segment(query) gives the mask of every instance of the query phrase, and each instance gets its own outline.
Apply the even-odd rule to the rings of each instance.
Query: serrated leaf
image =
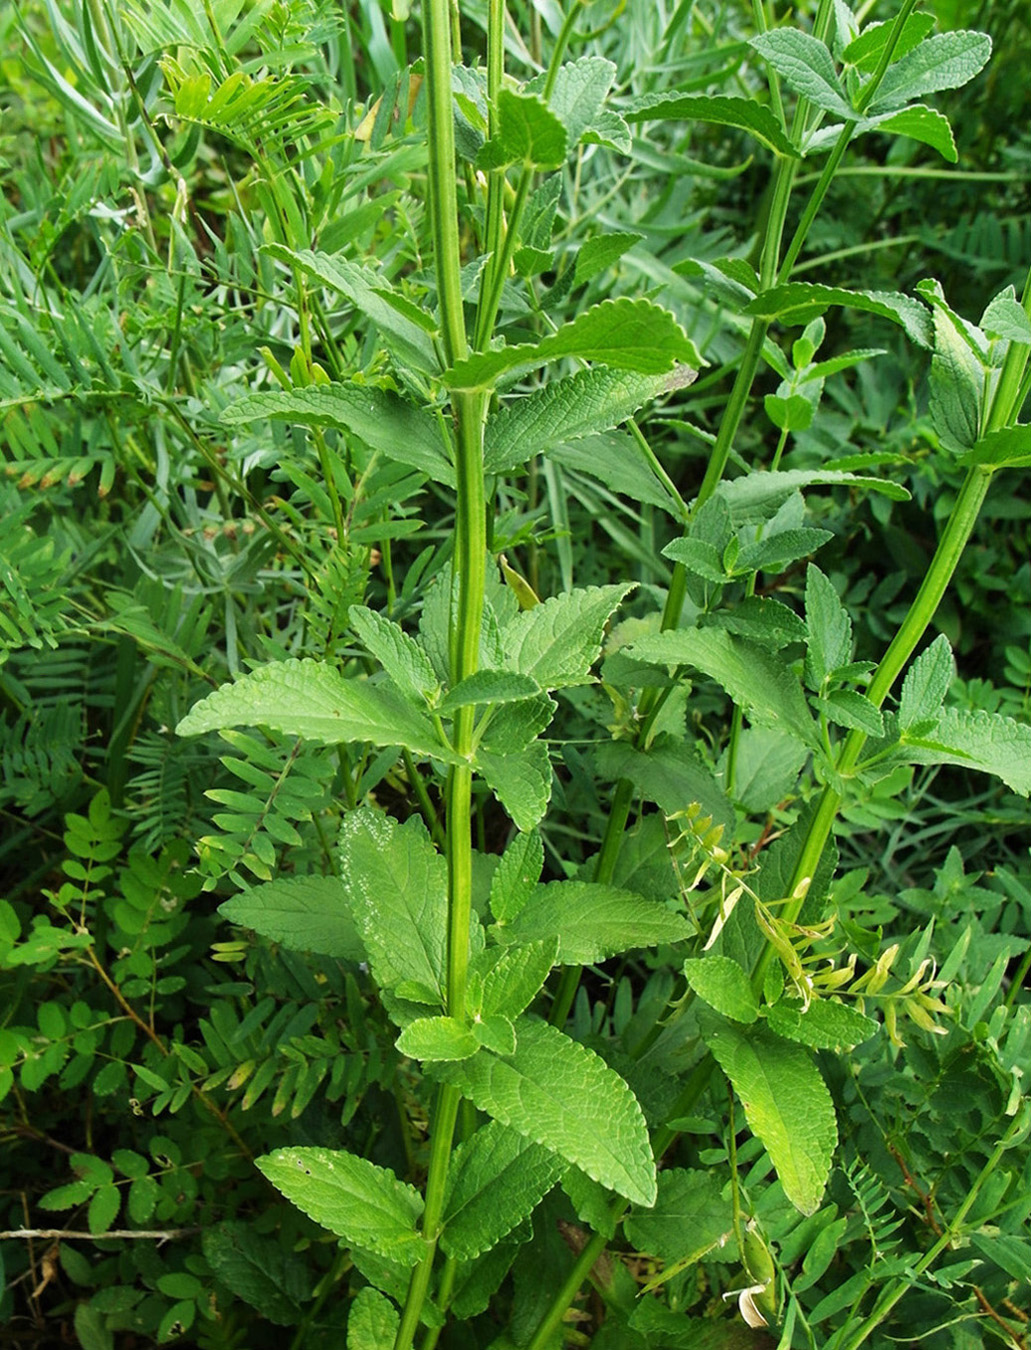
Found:
[[[425,373],[436,374],[439,368],[432,335],[432,321],[417,311],[413,314],[414,306],[392,293],[389,284],[380,272],[336,256],[305,250],[294,250],[280,244],[271,243],[264,246],[264,252],[282,262],[299,269],[309,277],[344,296],[396,346],[400,355],[417,369]]]
[[[236,426],[265,419],[312,427],[330,426],[355,434],[372,449],[378,450],[390,459],[415,468],[432,479],[453,488],[456,481],[448,447],[436,418],[388,390],[356,382],[338,382],[288,390],[264,391],[241,398],[225,408],[219,418],[225,425]]]
[[[781,1037],[814,1048],[849,1049],[867,1040],[877,1032],[878,1024],[849,1005],[830,999],[819,999],[812,1001],[806,1010],[798,1000],[782,999],[768,1009],[766,1016],[768,1026]]]
[[[805,641],[806,633],[804,621],[783,603],[772,598],[751,596],[744,599],[732,608],[720,609],[709,616],[709,625],[722,628],[729,632],[753,639],[775,650],[789,644]]]
[[[282,1148],[254,1160],[260,1171],[288,1200],[314,1221],[351,1244],[365,1248],[406,1266],[414,1266],[425,1254],[425,1244],[416,1226],[424,1208],[422,1198],[415,1188],[399,1181],[391,1171],[347,1152],[317,1147]]]
[[[857,291],[811,283],[791,282],[764,290],[746,306],[745,313],[757,317],[776,319],[789,326],[804,325],[834,305],[876,314],[889,319],[902,327],[909,337],[921,347],[930,348],[932,344],[931,316],[925,307],[912,298],[897,292]]]
[[[90,1233],[99,1234],[107,1231],[113,1224],[121,1207],[122,1193],[115,1184],[106,1184],[97,1189],[91,1198],[87,1212],[87,1225]]]
[[[953,31],[930,36],[889,67],[869,108],[871,114],[890,109],[933,92],[960,87],[975,77],[986,64],[991,54],[992,42],[987,34],[968,31]]]
[[[621,114],[610,108],[604,108],[597,116],[592,124],[584,133],[582,139],[584,143],[602,145],[620,154],[630,156],[632,148],[632,139],[629,126]]]
[[[613,780],[627,778],[647,800],[656,803],[666,815],[671,815],[693,801],[700,803],[703,813],[711,817],[715,824],[732,825],[734,817],[733,808],[710,769],[694,746],[666,736],[659,738],[645,751],[638,750],[625,741],[614,741],[598,745],[596,756],[599,774]]]
[[[931,362],[929,407],[936,432],[947,449],[962,452],[971,450],[978,441],[985,373],[982,363],[947,311],[937,306],[934,311],[935,351]]]
[[[990,433],[976,442],[971,449],[960,457],[959,463],[966,465],[984,465],[996,469],[1008,467],[1031,467],[1031,426],[1019,425],[1001,429]]]
[[[587,129],[595,125],[616,75],[616,67],[612,62],[598,56],[590,56],[563,63],[556,72],[548,107],[566,131],[568,152],[574,149]],[[548,77],[544,73],[524,86],[528,92],[543,93]]]
[[[350,912],[347,888],[337,877],[307,875],[282,878],[245,890],[222,904],[218,910],[223,917],[240,926],[251,929],[291,950],[311,952],[341,960],[360,961],[365,959],[365,950]]]
[[[744,1029],[707,1011],[699,1019],[705,1042],[732,1084],[744,1108],[749,1127],[767,1149],[789,1201],[805,1214],[814,1213],[820,1204],[829,1175],[837,1134],[833,1101],[816,1066],[806,1051],[779,1038],[760,1025]]]
[[[559,945],[559,960],[567,966],[588,964],[628,950],[681,941],[691,936],[694,931],[684,918],[661,903],[615,887],[583,881],[556,881],[537,887],[533,896],[509,923],[495,930],[502,943],[527,943],[557,937]]]
[[[1031,796],[1031,727],[999,714],[946,708],[928,731],[918,736],[912,731],[903,734],[900,742],[906,762],[924,764],[953,764],[988,773],[1001,778],[1011,790],[1024,797]]]
[[[812,423],[816,409],[810,399],[798,394],[786,397],[770,394],[764,397],[764,408],[774,426],[780,430],[793,433],[806,430]]]
[[[653,1208],[645,1212],[635,1210],[626,1221],[627,1236],[637,1250],[654,1256],[667,1263],[696,1260],[718,1245],[732,1232],[733,1217],[730,1199],[722,1197],[722,1184],[706,1172],[669,1169],[659,1173],[657,1198]]]
[[[541,98],[531,93],[521,93],[502,87],[497,100],[498,131],[481,149],[476,158],[477,168],[489,170],[512,164],[554,169],[562,165],[567,157],[567,133],[562,123]]]
[[[615,231],[593,236],[584,242],[577,254],[574,272],[573,285],[579,286],[608,269],[626,252],[645,236],[636,232]]]
[[[485,705],[522,701],[541,693],[537,682],[527,676],[513,672],[488,669],[481,669],[463,680],[446,694],[439,706],[439,711],[447,716],[461,706]]]
[[[815,705],[833,724],[847,728],[859,730],[872,737],[879,737],[884,735],[884,721],[881,713],[869,698],[855,690],[837,689],[830,691],[826,696],[814,699]]]
[[[492,1247],[527,1217],[564,1172],[566,1163],[554,1152],[495,1120],[489,1122],[455,1150],[448,1176],[448,1191],[444,1209],[441,1245],[448,1257],[469,1261]]]
[[[750,39],[750,44],[786,82],[793,90],[808,99],[815,107],[845,120],[855,120],[855,115],[834,66],[833,58],[827,46],[813,35],[792,28],[779,28],[757,35]]]
[[[749,571],[779,573],[787,569],[793,563],[809,556],[833,537],[832,532],[810,527],[780,530],[743,547],[739,553],[733,569],[737,573]]]
[[[544,1023],[524,1017],[516,1023],[517,1047],[514,1057],[502,1059],[483,1049],[470,1060],[434,1067],[433,1076],[450,1084],[491,1116],[576,1165],[597,1181],[637,1204],[652,1205],[656,1194],[655,1165],[642,1112],[628,1085],[591,1050]]]
[[[683,514],[682,505],[658,479],[636,443],[628,433],[616,430],[583,437],[551,448],[548,457],[554,463],[595,480],[613,492],[626,496],[635,505],[651,504],[681,522]]]
[[[497,755],[516,754],[526,749],[531,743],[550,723],[557,706],[554,700],[546,694],[539,694],[529,698],[522,698],[509,703],[498,704],[491,711],[490,718],[482,735],[482,749]],[[498,652],[499,659],[504,659],[503,653]]]
[[[768,149],[781,157],[798,158],[799,152],[770,108],[751,99],[734,96],[714,96],[686,95],[672,91],[661,94],[645,95],[631,101],[628,109],[624,109],[624,115],[629,122],[652,120],[687,120],[735,127],[747,133]]]
[[[901,110],[864,121],[860,126],[860,131],[874,130],[908,137],[929,145],[940,153],[947,162],[956,163],[959,158],[951,126],[947,118],[935,109],[922,104],[914,104]]]
[[[391,989],[407,979],[436,992],[438,1002],[443,1005],[447,920],[447,870],[445,860],[436,852],[419,818],[414,816],[402,825],[375,809],[364,807],[346,814],[341,830],[340,848],[341,874],[351,894],[351,909],[365,945],[371,967],[380,985]]]
[[[395,1306],[386,1296],[370,1286],[361,1288],[353,1300],[348,1314],[346,1350],[383,1350],[394,1343],[400,1322],[400,1316]]]
[[[861,34],[850,41],[843,52],[843,61],[871,74],[876,68],[888,39],[895,31],[894,23],[889,21],[868,24]],[[893,59],[897,61],[918,45],[934,27],[934,16],[918,12],[908,16],[893,53]]]
[[[739,741],[733,790],[734,799],[750,814],[764,813],[773,809],[795,790],[799,774],[807,757],[807,750],[795,739],[761,727],[746,728]]]
[[[728,957],[711,952],[704,957],[688,959],[684,965],[684,975],[693,991],[719,1013],[741,1023],[754,1023],[758,1017],[758,1001],[746,973],[739,963]]]
[[[268,1321],[280,1326],[296,1325],[302,1314],[300,1305],[311,1297],[311,1286],[305,1264],[276,1241],[256,1234],[250,1224],[240,1221],[228,1221],[203,1230],[202,1239],[204,1256],[217,1279],[235,1295],[254,1308]]]
[[[774,510],[795,492],[810,486],[842,486],[857,490],[875,491],[894,500],[908,500],[910,493],[900,485],[886,480],[839,470],[787,470],[783,471],[754,471],[733,480],[725,480],[714,495],[728,505],[735,516],[742,515],[752,516]]]
[[[512,1056],[515,1052],[517,1043],[513,1021],[501,1014],[493,1014],[475,1020],[472,1026],[473,1033],[479,1045],[501,1056]]]
[[[395,623],[381,614],[363,605],[352,605],[348,611],[351,625],[365,647],[379,662],[401,692],[409,694],[417,703],[432,699],[439,690],[439,684],[429,658],[416,641]]]
[[[913,661],[906,673],[900,696],[898,718],[900,729],[905,732],[919,725],[932,722],[937,719],[955,673],[955,665],[950,644],[942,633]]]
[[[464,1059],[476,1053],[479,1047],[479,1041],[468,1026],[454,1018],[446,1016],[416,1018],[406,1026],[396,1041],[396,1046],[400,1053],[410,1058],[425,1061],[443,1061]]]
[[[512,667],[532,677],[542,689],[556,689],[588,682],[590,669],[598,654],[605,626],[619,604],[633,587],[632,582],[616,585],[584,588],[549,598],[539,605],[516,616],[502,631],[505,651]]]
[[[689,383],[694,373],[685,367],[660,375],[605,368],[582,370],[566,378],[551,381],[527,395],[509,401],[486,423],[484,459],[486,473],[510,473],[536,454],[549,452],[555,446],[616,427],[635,414],[646,401]]]
[[[501,376],[538,368],[560,357],[576,357],[625,370],[656,375],[668,372],[679,362],[697,370],[703,364],[696,348],[670,312],[647,300],[608,299],[588,309],[539,342],[511,346],[470,356],[445,372],[444,383],[451,389],[475,390],[491,388]]]
[[[1015,296],[1015,289],[1011,284],[990,301],[982,316],[979,327],[989,337],[995,339],[1000,338],[1024,344],[1031,345],[1031,319]]]
[[[519,830],[524,831],[532,830],[544,816],[551,795],[552,773],[547,746],[539,741],[534,741],[524,749],[504,754],[481,748],[475,755],[475,765]]]
[[[662,549],[663,555],[683,565],[689,572],[715,584],[724,585],[730,580],[730,576],[724,564],[722,552],[707,540],[686,536],[671,542]]]
[[[752,722],[788,732],[814,749],[819,743],[817,728],[810,714],[799,682],[782,661],[755,643],[716,628],[671,630],[643,638],[629,647],[628,654],[639,660],[674,666],[684,665],[698,670],[718,683],[747,714]]]
[[[832,583],[815,564],[808,564],[805,597],[805,613],[808,632],[806,666],[807,681],[813,690],[820,690],[830,673],[850,661],[852,649],[852,629],[851,620]]]
[[[539,834],[533,831],[517,835],[507,847],[495,871],[491,886],[489,904],[496,921],[503,923],[515,916],[532,895],[541,874],[544,858],[543,842]]]
[[[557,963],[559,943],[556,935],[551,934],[538,940],[532,940],[502,951],[484,977],[480,1013],[484,1018],[499,1014],[511,1019],[518,1017],[529,1005],[542,987],[553,966]]]
[[[176,727],[177,734],[184,736],[242,726],[260,726],[327,745],[358,741],[383,746],[403,746],[418,754],[457,764],[459,757],[441,743],[431,722],[388,685],[346,678],[331,666],[311,659],[291,659],[262,666],[231,684],[224,685],[199,702]]]

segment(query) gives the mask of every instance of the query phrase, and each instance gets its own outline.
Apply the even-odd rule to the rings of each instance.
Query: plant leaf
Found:
[[[504,650],[513,668],[532,677],[542,689],[556,689],[588,682],[590,669],[598,654],[605,626],[619,604],[633,587],[633,582],[616,585],[583,588],[552,597],[532,608],[517,615],[503,630]]]
[[[613,741],[599,745],[596,754],[599,773],[613,780],[628,778],[645,799],[656,803],[666,815],[672,815],[690,802],[698,802],[714,824],[732,825],[734,818],[733,808],[712,772],[693,745],[666,736],[658,738],[646,751],[637,750],[627,741]]]
[[[571,152],[577,145],[586,131],[596,123],[616,74],[615,63],[600,57],[589,56],[562,63],[556,74],[548,106],[566,132],[567,151]],[[543,94],[547,76],[543,73],[525,85],[526,91]]]
[[[558,939],[554,934],[503,950],[484,976],[480,1013],[485,1018],[499,1014],[509,1019],[515,1019],[527,1008],[541,988],[558,958]]]
[[[251,929],[291,950],[311,952],[341,960],[360,961],[365,959],[365,949],[351,916],[346,885],[337,878],[332,876],[307,875],[281,878],[243,891],[219,906],[219,913],[237,925]]]
[[[287,390],[271,390],[248,395],[226,406],[219,419],[229,427],[267,419],[314,427],[331,426],[350,433],[390,459],[415,468],[437,482],[453,488],[456,480],[448,446],[434,417],[388,390],[356,382],[339,382]]]
[[[422,1198],[414,1187],[400,1182],[393,1173],[349,1152],[318,1147],[282,1148],[254,1160],[261,1173],[292,1203],[319,1224],[353,1245],[363,1247],[407,1266],[413,1266],[425,1255],[425,1244],[416,1226],[423,1209]]]
[[[800,684],[784,663],[771,653],[754,643],[716,628],[671,630],[642,638],[628,648],[628,654],[639,660],[672,666],[683,665],[693,667],[716,681],[747,714],[753,723],[784,731],[813,748],[819,745],[817,728],[808,710]]]
[[[680,941],[692,936],[693,930],[684,918],[661,903],[612,886],[576,880],[551,882],[537,887],[533,896],[509,923],[494,931],[502,943],[522,943],[544,940],[553,935],[559,939],[559,961],[567,965],[589,964],[624,951]]]
[[[582,370],[564,379],[551,381],[531,393],[510,401],[487,422],[485,437],[485,470],[489,473],[511,472],[532,457],[563,443],[614,428],[635,414],[646,401],[689,383],[696,372],[682,366],[668,374],[644,374],[608,368]]]
[[[554,1152],[493,1119],[455,1150],[449,1172],[440,1245],[451,1258],[470,1260],[491,1248],[526,1218],[561,1176],[567,1165]]]
[[[655,1165],[642,1112],[628,1085],[593,1052],[545,1023],[524,1016],[516,1023],[517,1047],[514,1057],[500,1058],[485,1049],[469,1060],[434,1067],[433,1076],[454,1086],[481,1110],[578,1166],[595,1180],[638,1204],[652,1205],[656,1194]]]
[[[807,1009],[803,1009],[801,1001],[783,998],[767,1010],[767,1023],[770,1029],[786,1039],[812,1047],[838,1050],[851,1048],[869,1039],[878,1031],[878,1024],[849,1005],[826,998],[813,1000]]]
[[[956,163],[959,158],[951,126],[947,118],[935,109],[922,104],[914,104],[901,110],[866,120],[860,126],[860,131],[875,130],[908,137],[929,145],[936,150],[950,163]]]
[[[229,1221],[204,1230],[202,1236],[203,1253],[216,1278],[230,1289],[236,1296],[257,1309],[263,1318],[280,1326],[296,1325],[302,1315],[299,1305],[311,1298],[311,1286],[305,1263],[274,1240],[257,1235],[247,1222]]]
[[[873,313],[889,319],[902,327],[913,342],[925,348],[933,346],[931,316],[924,306],[910,297],[897,292],[854,291],[843,288],[803,282],[790,282],[764,290],[744,308],[746,314],[780,321],[789,326],[804,325],[833,305]]]
[[[479,1048],[479,1043],[469,1026],[449,1016],[436,1016],[415,1019],[407,1024],[397,1039],[396,1046],[400,1053],[410,1058],[425,1061],[444,1061],[465,1059],[476,1053]]]
[[[758,1017],[758,1001],[746,973],[736,960],[714,953],[710,953],[700,958],[688,959],[684,965],[684,975],[693,991],[720,1014],[741,1023],[754,1023]]]
[[[532,895],[541,874],[544,858],[543,843],[539,833],[533,831],[515,836],[503,854],[492,879],[489,901],[490,907],[496,921],[503,924],[516,915]]]
[[[441,701],[439,711],[444,714],[449,714],[463,706],[490,705],[523,701],[533,697],[541,692],[537,683],[528,676],[508,671],[481,668],[452,688]]]
[[[393,990],[401,981],[412,981],[434,992],[442,1007],[446,960],[447,904],[447,864],[434,848],[418,816],[414,816],[402,825],[372,807],[363,807],[346,814],[341,828],[340,847],[341,875],[351,895],[351,909],[363,939],[373,973],[380,984]]]
[[[898,717],[900,729],[905,732],[935,721],[940,714],[942,705],[955,674],[955,665],[950,644],[944,634],[940,634],[912,663],[906,673],[900,696]]]
[[[389,685],[344,677],[333,667],[311,659],[290,659],[265,665],[220,688],[197,703],[175,729],[184,736],[241,726],[259,726],[327,745],[361,741],[383,746],[403,746],[418,754],[457,764],[459,758],[439,740],[433,724]]]
[[[513,164],[549,169],[559,168],[564,162],[569,148],[566,129],[558,118],[536,94],[503,88],[498,95],[498,133],[481,148],[476,158],[477,168],[489,170]]]
[[[902,734],[901,745],[905,762],[925,764],[953,764],[992,774],[1002,779],[1011,790],[1024,797],[1031,796],[1031,727],[999,714],[946,708],[930,730],[918,736],[912,730]]]
[[[613,231],[593,236],[585,241],[578,251],[575,266],[573,284],[579,286],[608,269],[626,252],[645,237],[641,233],[624,231]]]
[[[507,753],[498,753],[482,747],[476,753],[475,764],[519,830],[531,831],[544,816],[551,795],[552,773],[547,747],[541,741],[534,741],[523,749]]]
[[[698,1018],[706,1044],[730,1080],[744,1108],[749,1127],[767,1149],[789,1201],[805,1214],[816,1212],[828,1179],[837,1133],[833,1102],[817,1067],[805,1051],[778,1038],[763,1026],[743,1028],[707,1011]]]
[[[638,1251],[650,1254],[667,1263],[695,1261],[722,1242],[731,1233],[733,1220],[731,1201],[723,1198],[721,1184],[706,1172],[681,1169],[669,1169],[659,1173],[657,1198],[654,1207],[646,1211],[635,1210],[626,1221],[626,1235]]]
[[[399,1314],[393,1303],[383,1294],[369,1285],[360,1290],[351,1303],[347,1321],[347,1333],[346,1350],[380,1350],[394,1343],[400,1320]]]
[[[815,107],[847,121],[855,120],[856,116],[835,69],[830,51],[824,43],[810,34],[791,28],[779,28],[757,35],[750,39],[750,45],[758,52],[795,92],[805,96]]]
[[[815,564],[808,564],[805,597],[805,614],[808,633],[807,644],[806,673],[809,686],[818,692],[832,671],[847,664],[851,660],[852,644],[852,629],[851,620],[832,583]]]
[[[444,381],[450,389],[471,390],[490,389],[501,376],[537,368],[561,357],[577,357],[620,369],[655,375],[666,373],[680,362],[696,370],[704,363],[694,345],[670,312],[649,301],[621,298],[603,300],[536,343],[523,344],[472,355],[445,372]]]
[[[350,623],[364,646],[378,661],[399,689],[410,696],[421,706],[424,700],[432,700],[439,690],[439,684],[429,659],[422,647],[397,624],[378,612],[363,605],[352,605],[349,610]]]
[[[845,486],[851,489],[874,491],[895,500],[908,500],[910,493],[899,484],[869,476],[863,476],[840,470],[786,470],[773,472],[755,471],[736,479],[722,482],[715,495],[729,506],[734,513],[752,513],[775,509],[796,491],[809,486]]]
[[[695,121],[736,127],[752,136],[768,149],[781,156],[798,159],[799,153],[771,109],[751,99],[734,96],[712,96],[690,95],[669,91],[663,93],[649,94],[632,100],[622,111],[624,117],[630,124],[654,120],[670,121],[675,120]]]
[[[394,294],[384,276],[378,271],[338,257],[309,250],[294,250],[279,244],[271,243],[264,246],[264,251],[276,259],[300,270],[310,277],[343,295],[388,338],[393,340],[399,353],[415,368],[425,373],[436,374],[440,367],[433,341],[434,326],[428,315],[419,311],[409,302]]]
[[[890,65],[869,108],[871,114],[895,107],[933,92],[960,87],[974,78],[987,63],[992,49],[991,37],[984,33],[959,30],[930,36],[899,60]]]
[[[1009,467],[1031,467],[1031,426],[1017,425],[990,433],[976,442],[971,449],[961,456],[959,462],[964,465],[982,464],[995,469]]]

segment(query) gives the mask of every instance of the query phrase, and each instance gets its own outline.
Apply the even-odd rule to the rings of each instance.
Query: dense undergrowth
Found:
[[[1019,1],[778,5],[671,0],[320,4],[318,0],[28,0],[0,7],[0,996],[0,1343],[110,1350],[176,1342],[204,1347],[676,1350],[695,1347],[1026,1346],[1031,1268],[1028,1126],[1031,725],[1031,432],[1019,422],[1029,387],[1028,14]]]

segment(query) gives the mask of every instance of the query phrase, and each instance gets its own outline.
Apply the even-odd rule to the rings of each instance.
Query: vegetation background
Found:
[[[0,1],[0,1344],[111,1350],[178,1342],[207,1350],[392,1346],[410,1275],[391,1248],[333,1235],[254,1166],[280,1149],[344,1149],[419,1189],[427,1176],[435,1081],[397,1042],[383,973],[339,913],[341,823],[372,810],[443,847],[445,770],[417,745],[321,741],[259,717],[185,737],[174,730],[204,695],[266,664],[311,657],[366,684],[382,661],[375,615],[417,632],[448,666],[446,576],[459,523],[454,484],[407,408],[449,419],[440,368],[419,364],[438,312],[420,14],[403,0]],[[540,848],[544,882],[582,884],[595,870],[622,781],[630,823],[609,882],[692,925],[564,959],[533,1006],[629,1081],[667,1151],[657,1204],[611,1209],[612,1183],[562,1162],[504,1232],[457,1248],[416,1321],[423,1347],[505,1347],[1026,1346],[1031,1305],[1031,1162],[1023,1113],[1031,1042],[1027,750],[1031,711],[1031,506],[1026,445],[994,481],[928,636],[945,635],[957,664],[945,708],[1004,728],[994,762],[899,760],[848,785],[822,881],[829,909],[771,932],[787,973],[850,972],[820,1000],[876,1020],[877,1035],[809,1042],[834,1104],[836,1139],[808,1205],[793,1204],[785,1163],[810,1158],[776,1089],[777,1130],[755,1123],[736,1073],[705,1058],[703,1003],[735,1025],[754,1016],[707,987],[705,944],[733,886],[758,873],[785,881],[829,772],[762,718],[754,694],[702,666],[666,694],[646,747],[633,739],[674,661],[622,652],[655,631],[678,564],[688,563],[686,626],[755,598],[783,601],[812,632],[821,592],[807,558],[843,605],[853,696],[902,625],[966,479],[928,353],[890,313],[846,301],[773,323],[729,450],[728,478],[744,484],[772,466],[801,473],[779,525],[794,532],[749,568],[717,531],[676,552],[748,354],[754,284],[768,261],[779,152],[743,105],[791,119],[796,93],[752,38],[781,24],[848,23],[846,7],[681,0],[512,3],[503,37],[510,79],[530,81],[568,41],[567,61],[611,62],[609,99],[558,158],[523,156],[527,198],[497,294],[505,342],[536,342],[607,299],[647,300],[673,314],[704,363],[557,444],[539,432],[488,481],[488,598],[500,615],[593,586],[619,589],[545,736],[553,774],[546,813],[480,778],[473,790],[473,892],[477,909],[517,900],[492,884],[506,849]],[[927,31],[989,33],[991,61],[928,97],[955,129],[955,151],[874,130],[852,145],[829,185],[792,279],[845,290],[942,297],[973,325],[999,295],[1018,306],[1031,258],[1030,16],[1021,0],[929,0]],[[461,280],[471,322],[485,263],[489,174],[515,220],[522,178],[480,155],[490,128],[482,70],[499,6],[463,0],[456,80]],[[866,715],[817,680],[828,746]],[[254,899],[261,885],[308,883],[278,930]],[[790,239],[826,161],[799,160],[784,239]],[[323,388],[370,391],[372,416],[314,411]],[[779,645],[796,684],[807,657],[802,628]],[[737,1296],[757,1289],[769,1328],[746,1328]],[[761,986],[763,1018],[785,1006],[785,977]],[[543,386],[536,370],[499,396],[504,408]],[[862,24],[896,19],[895,3],[864,3]],[[889,493],[840,479],[873,475]]]

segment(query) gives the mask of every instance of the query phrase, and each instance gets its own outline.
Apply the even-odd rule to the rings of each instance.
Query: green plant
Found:
[[[981,597],[988,568],[969,562],[989,490],[1028,465],[1029,290],[1000,289],[974,325],[933,281],[902,292],[839,274],[855,245],[835,206],[852,155],[888,182],[883,136],[957,160],[950,122],[923,98],[972,81],[990,54],[983,34],[935,27],[909,0],[881,24],[823,2],[795,29],[762,7],[527,7],[424,0],[422,58],[409,67],[407,7],[361,3],[334,17],[310,5],[104,8],[24,18],[34,73],[67,114],[92,97],[88,126],[142,201],[137,226],[114,239],[53,197],[30,259],[54,297],[75,286],[97,250],[91,368],[55,360],[36,327],[69,353],[83,352],[88,326],[29,304],[24,264],[6,275],[16,323],[8,400],[20,532],[6,564],[12,803],[27,817],[64,814],[64,846],[43,861],[48,912],[29,919],[27,888],[11,893],[3,970],[38,1002],[37,1026],[10,1018],[1,1058],[21,1140],[50,1136],[30,1099],[50,1080],[160,1116],[168,1135],[145,1146],[112,1117],[35,1204],[84,1211],[86,1239],[110,1234],[124,1196],[133,1222],[173,1225],[182,1258],[159,1277],[140,1232],[95,1271],[66,1256],[69,1280],[96,1291],[71,1314],[83,1344],[109,1345],[121,1331],[231,1345],[293,1326],[293,1344],[558,1346],[588,1342],[569,1306],[590,1283],[592,1345],[742,1344],[727,1295],[752,1325],[777,1324],[781,1344],[852,1350],[905,1334],[900,1300],[928,1343],[961,1346],[969,1320],[1006,1343],[1014,1283],[1027,1276],[1024,1054],[1027,890],[1016,845],[980,888],[960,856],[878,863],[870,833],[903,802],[935,838],[955,827],[970,771],[1031,795],[1025,662],[1008,636],[1014,690],[973,692],[953,681],[963,634],[930,633],[953,579]],[[41,531],[33,487],[65,495],[93,474],[101,503],[122,475],[133,562],[119,557],[117,524],[97,520],[94,566]],[[77,726],[32,699],[33,651],[74,655],[76,641],[103,651],[105,704],[92,695],[83,657]],[[856,565],[915,522],[934,540],[899,572]],[[745,145],[771,165],[754,233],[738,205]],[[91,456],[68,457],[53,430],[63,415],[94,427]],[[82,738],[96,717],[106,718],[100,792]],[[655,177],[671,164],[706,204],[683,230],[683,188]],[[972,826],[1017,815],[998,795],[968,809]],[[123,326],[106,307],[135,283],[146,288]],[[225,939],[206,900],[215,891],[223,917],[256,936]],[[58,247],[72,220],[86,222],[77,249]],[[904,387],[929,356],[927,394]],[[90,791],[86,816],[62,795]]]

